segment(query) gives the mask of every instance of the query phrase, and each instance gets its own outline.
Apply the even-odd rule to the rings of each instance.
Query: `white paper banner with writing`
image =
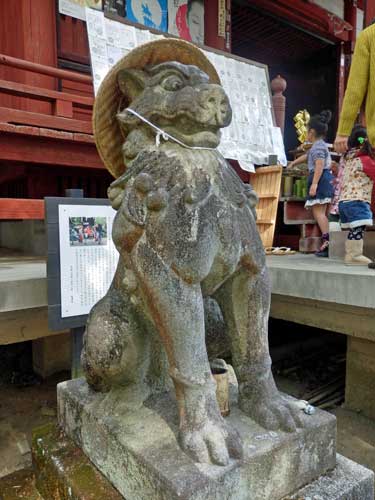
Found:
[[[281,134],[274,126],[272,112],[272,104],[269,86],[267,69],[262,66],[258,66],[251,62],[244,62],[225,55],[209,51],[203,51],[216,68],[224,88],[230,100],[233,111],[233,119],[231,125],[222,131],[222,139],[219,149],[223,156],[229,159],[238,160],[242,168],[247,171],[253,171],[253,165],[267,164],[269,155],[277,154],[281,164],[285,162],[285,152]],[[164,37],[155,33],[104,18],[104,13],[86,7],[86,14],[95,93],[107,71],[122,57],[135,47],[145,42]]]

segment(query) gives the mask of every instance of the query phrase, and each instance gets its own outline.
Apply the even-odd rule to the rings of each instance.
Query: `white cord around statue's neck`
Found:
[[[143,116],[137,112],[130,108],[126,108],[126,111],[132,114],[148,125],[152,128],[157,132],[155,142],[157,149],[160,145],[161,138],[166,141],[171,140],[183,147],[188,149],[195,150],[216,150],[216,148],[205,147],[197,146],[191,146],[187,145],[154,124],[148,120]]]

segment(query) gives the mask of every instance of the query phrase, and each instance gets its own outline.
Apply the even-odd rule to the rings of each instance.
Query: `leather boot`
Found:
[[[363,240],[346,240],[345,247],[345,264],[350,265],[363,265],[367,266],[372,261],[363,255]]]

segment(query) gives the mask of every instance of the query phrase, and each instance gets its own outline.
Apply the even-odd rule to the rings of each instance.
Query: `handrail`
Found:
[[[28,97],[32,99],[37,99],[47,101],[54,101],[58,100],[70,102],[80,107],[88,107],[92,108],[94,102],[94,98],[74,94],[66,92],[56,91],[44,88],[23,84],[16,82],[0,79],[0,93],[10,94],[15,96]]]
[[[83,83],[92,84],[92,76],[86,75],[44,65],[21,59],[2,54],[0,54],[0,64],[36,73],[38,73],[54,77]]]

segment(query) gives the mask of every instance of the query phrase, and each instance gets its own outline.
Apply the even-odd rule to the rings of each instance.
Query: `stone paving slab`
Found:
[[[305,426],[294,433],[268,432],[248,418],[234,404],[228,421],[241,434],[244,450],[244,461],[233,461],[226,467],[194,463],[180,448],[177,441],[178,419],[176,403],[169,393],[147,401],[144,406],[133,412],[110,416],[96,411],[96,404],[104,397],[90,389],[83,378],[58,384],[59,422],[62,428],[84,451],[90,459],[120,492],[123,496],[132,500],[188,500],[278,500],[334,468],[336,464],[336,421],[332,415],[318,410],[311,416],[301,413]]]
[[[292,496],[283,500],[373,500],[374,496],[374,473],[368,469],[340,455],[337,455],[337,465],[335,469],[302,489]]]

